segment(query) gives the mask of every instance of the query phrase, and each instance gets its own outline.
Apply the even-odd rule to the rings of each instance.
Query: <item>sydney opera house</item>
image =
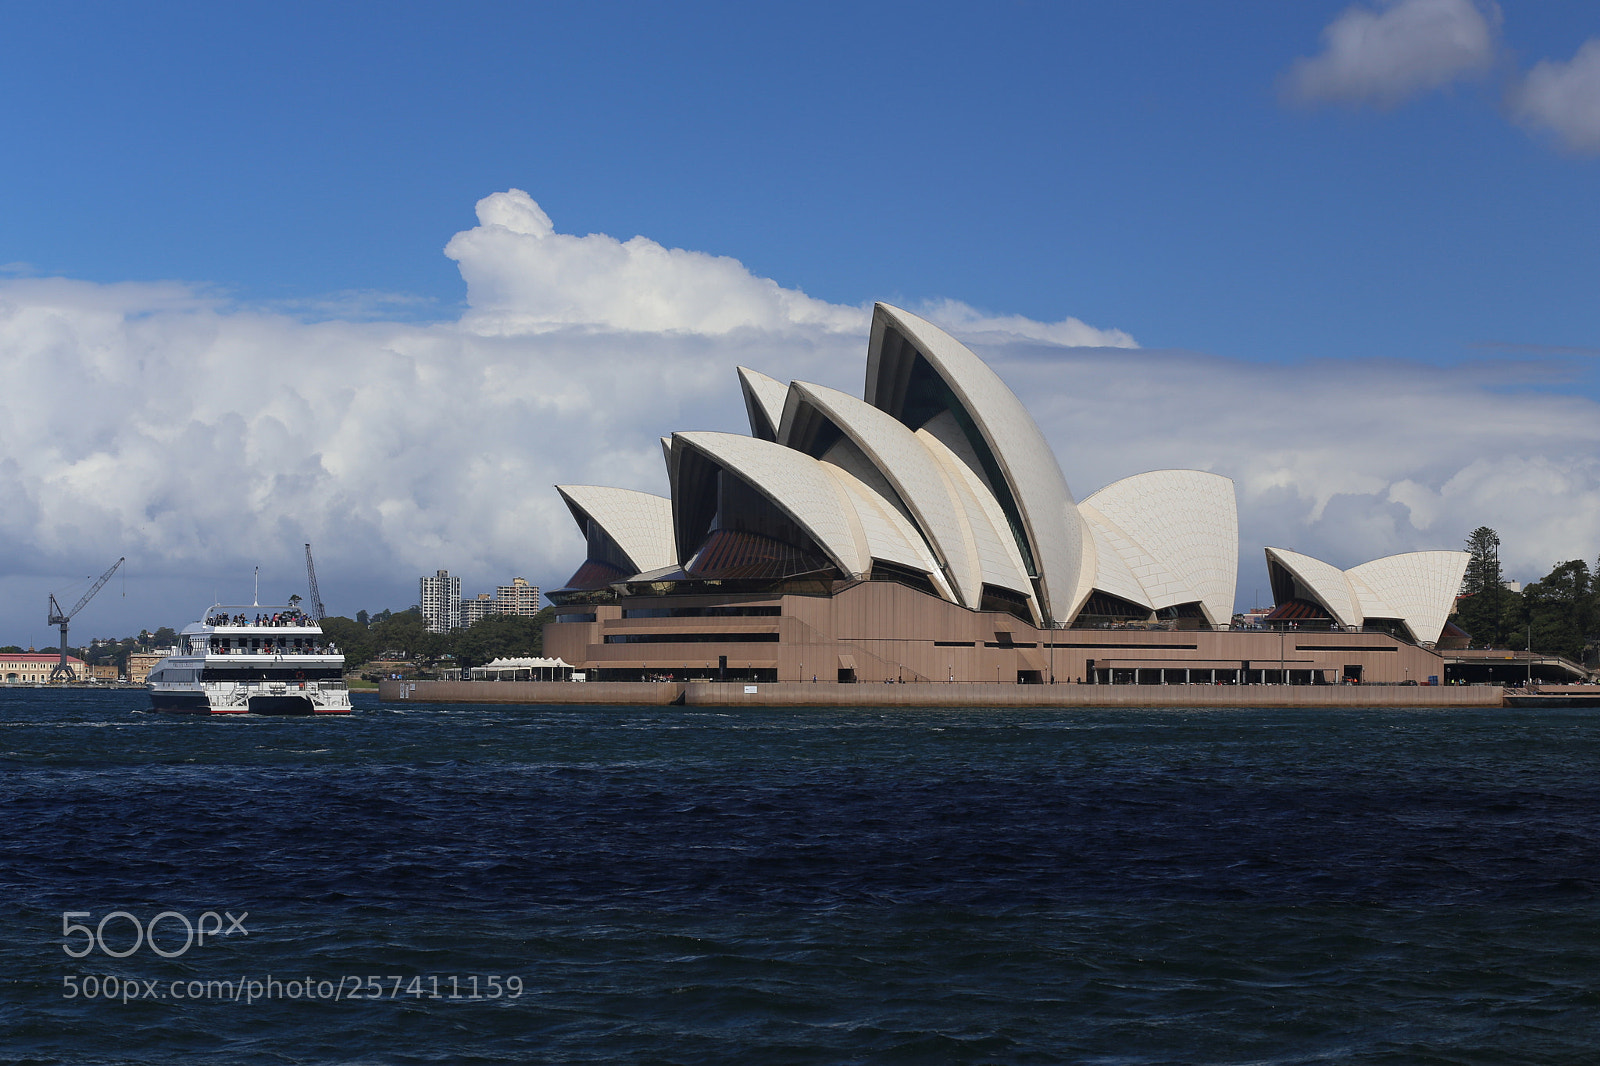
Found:
[[[1423,683],[1444,673],[1435,650],[1465,569],[1466,552],[1428,550],[1380,559],[1346,570],[1285,549],[1266,550],[1275,607],[1264,628],[1241,625],[1233,616],[1240,544],[1232,481],[1200,470],[1160,470],[1128,477],[1077,501],[1041,431],[1017,397],[983,361],[951,336],[913,314],[879,303],[874,311],[863,398],[800,381],[787,384],[739,367],[751,433],[679,432],[662,439],[671,496],[592,486],[557,486],[587,541],[587,557],[562,589],[550,595],[557,615],[545,632],[546,651],[607,680],[714,678],[812,682],[952,681],[1013,683]]]

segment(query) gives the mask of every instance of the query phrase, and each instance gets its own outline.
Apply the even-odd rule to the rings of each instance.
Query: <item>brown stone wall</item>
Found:
[[[1390,686],[1028,685],[1000,685],[977,683],[880,684],[740,683],[695,683],[685,686],[686,706],[784,706],[986,708],[990,707],[1215,708],[1501,707],[1503,691],[1499,686]]]
[[[1364,683],[1425,682],[1445,673],[1441,656],[1386,635],[1361,633],[1114,629],[1039,630],[1007,613],[973,612],[892,582],[860,582],[830,597],[789,595],[781,598],[692,596],[634,597],[624,602],[627,607],[700,606],[731,603],[781,605],[781,617],[621,618],[622,605],[597,605],[594,623],[553,623],[545,629],[546,652],[584,669],[633,669],[672,673],[677,680],[714,677],[719,655],[727,655],[730,670],[775,670],[779,681],[837,681],[840,669],[853,669],[859,681],[955,682],[1016,684],[1020,671],[1035,672],[1040,680],[1066,682],[1086,677],[1087,661],[1118,670],[1236,670],[1247,660],[1253,669],[1321,670],[1327,679],[1338,680],[1346,666],[1359,666]],[[779,642],[606,644],[604,636],[627,633],[779,633]]]
[[[636,683],[517,682],[511,681],[418,681],[384,680],[379,683],[379,698],[385,701],[449,702],[544,705],[667,705],[681,699],[683,685]]]
[[[1030,685],[970,683],[849,684],[796,682],[652,683],[475,682],[385,681],[380,684],[379,697],[387,701],[482,703],[558,706],[583,705],[665,705],[680,702],[690,706],[977,708],[1026,707],[1149,708],[1323,708],[1331,710],[1364,707],[1499,707],[1503,701],[1503,689],[1497,686],[1392,686]]]

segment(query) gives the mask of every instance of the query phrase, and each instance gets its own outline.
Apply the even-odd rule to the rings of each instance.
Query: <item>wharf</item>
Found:
[[[27,689],[69,689],[107,691],[145,690],[146,686],[143,682],[135,683],[124,682],[88,681],[55,682],[7,682],[0,682],[0,690]]]
[[[1508,691],[1505,698],[1506,706],[1522,708],[1551,707],[1600,707],[1600,687],[1593,685],[1558,685],[1538,684],[1524,689]]]
[[[1502,707],[1505,689],[1496,685],[1438,686],[1365,685],[1314,686],[1112,685],[1028,685],[973,683],[847,684],[823,682],[601,682],[421,681],[383,680],[378,692],[382,701],[543,705],[821,707],[1015,708],[1080,707],[1145,708],[1228,707],[1361,708],[1372,707]]]

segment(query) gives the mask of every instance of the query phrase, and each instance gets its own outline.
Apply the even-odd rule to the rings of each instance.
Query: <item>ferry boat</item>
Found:
[[[351,703],[343,677],[344,655],[324,636],[319,623],[294,604],[279,606],[214,604],[199,621],[185,628],[176,647],[152,669],[147,679],[154,711],[202,714],[313,715],[350,713]]]

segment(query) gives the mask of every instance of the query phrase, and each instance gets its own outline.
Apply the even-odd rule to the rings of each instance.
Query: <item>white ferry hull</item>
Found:
[[[291,716],[304,716],[351,713],[352,708],[345,693],[343,699],[331,699],[332,693],[305,694],[297,692],[275,693],[209,694],[205,692],[151,689],[152,710],[164,712],[209,715],[234,715],[245,714]]]
[[[343,656],[327,642],[318,625],[292,609],[261,615],[259,605],[251,604],[252,616],[218,604],[206,613],[204,621],[187,627],[180,638],[183,645],[152,668],[148,682],[153,710],[181,714],[304,716],[351,713],[352,708],[343,676]]]

